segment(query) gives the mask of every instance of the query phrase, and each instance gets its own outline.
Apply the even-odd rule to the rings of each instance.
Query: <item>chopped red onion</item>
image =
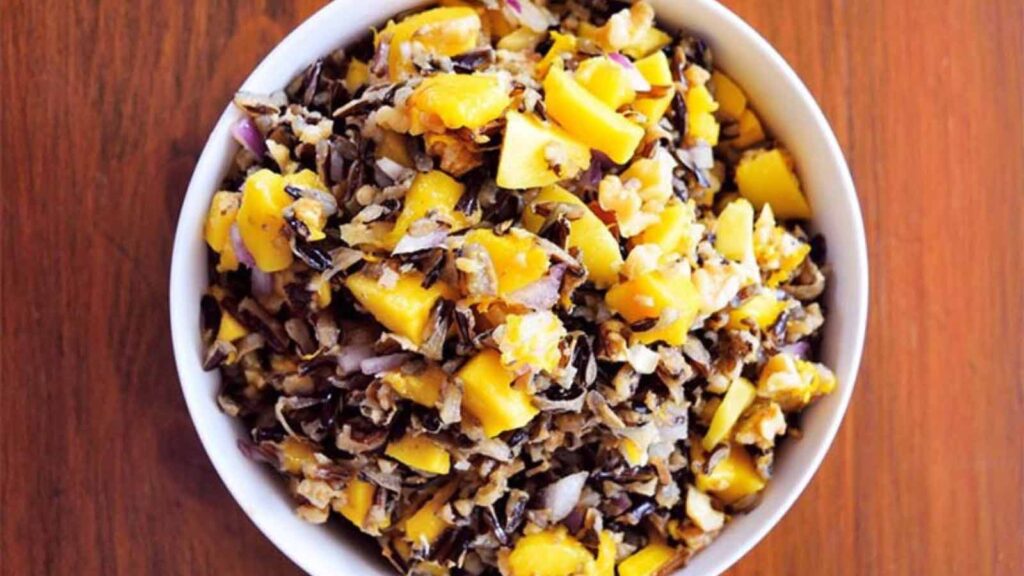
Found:
[[[338,366],[342,374],[349,374],[360,370],[362,361],[371,357],[373,353],[371,345],[366,344],[353,344],[341,348],[337,355],[337,360]]]
[[[558,522],[565,518],[571,513],[578,503],[588,475],[588,472],[580,472],[563,477],[546,487],[544,495],[544,505],[551,511],[551,522]]]
[[[557,304],[560,297],[560,291],[561,281],[566,269],[567,264],[559,264],[552,267],[544,277],[508,295],[510,300],[537,310],[549,310]]]
[[[271,273],[268,273],[253,266],[251,273],[251,289],[254,295],[259,296],[267,296],[271,294],[273,290],[273,277]]]
[[[255,259],[245,245],[240,233],[237,222],[230,227],[229,236],[235,255],[239,262],[251,268],[255,268]]]
[[[646,92],[651,90],[651,85],[628,57],[616,52],[608,54],[609,58],[623,67],[627,71],[631,85],[634,91],[641,92]]]
[[[506,0],[506,4],[514,11],[519,15],[522,11],[522,7],[519,0]]]
[[[420,236],[415,236],[411,234],[405,234],[396,245],[392,252],[392,255],[397,255],[416,252],[441,246],[445,241],[448,236],[448,231],[444,229],[439,229]]]
[[[247,116],[243,116],[239,121],[232,125],[231,132],[234,138],[247,150],[255,156],[258,160],[262,160],[265,156],[267,152],[267,147],[263,136],[251,118]]]
[[[363,374],[370,375],[374,375],[397,368],[410,359],[412,355],[405,353],[397,353],[388,355],[366,358],[360,362],[360,369]]]
[[[786,345],[780,348],[780,352],[787,353],[799,359],[806,359],[810,352],[810,345],[805,341],[802,341]]]

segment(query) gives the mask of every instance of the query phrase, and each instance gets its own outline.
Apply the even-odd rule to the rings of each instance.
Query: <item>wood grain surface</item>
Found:
[[[192,169],[215,119],[248,72],[290,29],[320,6],[322,1],[196,0],[190,2],[1,0],[0,211],[0,327],[0,573],[5,575],[68,574],[295,574],[298,570],[260,534],[226,492],[201,448],[179,392],[170,346],[167,283],[175,219]],[[1024,4],[1019,0],[727,0],[728,4],[772,42],[808,84],[837,132],[857,183],[871,251],[871,311],[866,352],[851,409],[823,467],[789,514],[731,575],[1007,575],[1024,573],[1024,84]]]

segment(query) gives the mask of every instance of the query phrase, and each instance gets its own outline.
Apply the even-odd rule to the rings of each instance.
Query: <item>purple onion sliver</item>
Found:
[[[634,68],[633,64],[627,57],[620,53],[616,52],[608,53],[609,58],[619,64],[628,69]]]
[[[509,299],[536,310],[548,310],[556,305],[560,297],[561,280],[566,268],[566,264],[560,264],[551,268],[548,274],[536,281],[510,294]]]
[[[253,266],[251,274],[251,289],[254,295],[259,296],[269,296],[273,291],[273,277],[271,273],[268,273]]]
[[[405,353],[397,353],[388,355],[366,358],[360,362],[360,369],[363,374],[368,375],[376,375],[380,373],[400,367],[404,363],[408,361],[411,356]]]
[[[257,160],[261,160],[267,155],[267,147],[263,136],[250,117],[246,116],[231,126],[231,132],[234,138],[247,150],[255,156]]]
[[[255,259],[245,245],[240,233],[237,222],[230,227],[229,236],[235,255],[239,262],[250,268],[255,268]]]
[[[518,14],[522,13],[522,7],[519,0],[505,0],[508,7]]]
[[[787,353],[798,359],[802,360],[807,358],[810,352],[810,346],[808,342],[804,341],[800,341],[795,343],[784,346],[780,348],[780,352]]]
[[[346,375],[360,370],[361,363],[372,356],[373,352],[371,346],[367,344],[351,344],[341,348],[337,355],[337,362],[339,369],[343,375]]]

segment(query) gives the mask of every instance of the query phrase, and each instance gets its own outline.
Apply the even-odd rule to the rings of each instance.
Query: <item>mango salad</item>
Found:
[[[280,472],[303,520],[348,524],[379,541],[381,552],[400,574],[649,576],[669,573],[713,540],[735,516],[755,507],[772,474],[776,446],[796,429],[801,411],[838,385],[832,371],[815,359],[824,318],[819,300],[825,288],[824,241],[802,227],[813,215],[792,156],[770,134],[740,83],[716,66],[706,42],[658,24],[651,5],[638,3],[510,0],[448,1],[379,25],[365,40],[316,61],[279,93],[236,95],[241,117],[232,130],[241,147],[210,207],[204,233],[209,249],[210,287],[201,304],[206,369],[221,373],[220,407],[250,430],[239,448]]]

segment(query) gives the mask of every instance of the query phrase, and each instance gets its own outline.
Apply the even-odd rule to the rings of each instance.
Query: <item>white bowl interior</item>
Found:
[[[867,310],[867,261],[863,227],[854,187],[835,137],[812,97],[787,64],[758,34],[729,11],[711,0],[652,0],[663,23],[699,34],[712,45],[716,62],[740,83],[771,130],[793,153],[814,212],[813,228],[825,233],[832,273],[826,298],[827,314],[822,358],[840,378],[840,389],[808,410],[803,419],[804,439],[786,445],[760,507],[732,522],[711,546],[694,557],[679,575],[715,575],[725,570],[759,541],[782,516],[812,477],[836,433],[853,390],[863,343]],[[202,371],[202,346],[199,336],[199,300],[207,285],[206,250],[201,233],[210,196],[217,189],[236,148],[228,128],[240,115],[230,104],[216,125],[194,171],[179,219],[171,272],[170,301],[173,347],[185,398],[202,443],[229,491],[258,528],[301,568],[314,575],[343,574],[388,574],[374,543],[350,530],[306,524],[294,514],[294,505],[276,474],[242,456],[235,442],[246,433],[239,424],[218,409],[216,398],[220,376]],[[262,94],[279,89],[318,57],[354,41],[395,13],[424,3],[416,0],[378,0],[374,3],[339,0],[322,8],[278,45],[248,78],[241,89]]]

